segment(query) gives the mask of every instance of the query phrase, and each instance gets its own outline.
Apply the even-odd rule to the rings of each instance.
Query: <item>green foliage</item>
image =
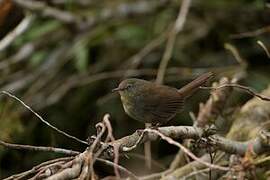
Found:
[[[30,41],[31,41],[40,37],[45,34],[52,32],[60,28],[61,24],[60,22],[55,20],[51,20],[45,21],[41,19],[42,20],[35,20],[32,26],[29,30],[25,32],[23,36],[19,36],[18,39],[17,37],[14,43],[15,46],[20,46],[24,43]]]
[[[129,24],[121,26],[121,28],[117,29],[115,33],[115,38],[121,40],[124,44],[126,46],[130,48],[137,48],[142,46],[145,42],[147,40],[146,35],[146,31],[142,26],[133,24]]]
[[[36,51],[33,55],[32,57],[31,55],[30,61],[30,65],[34,67],[38,67],[40,64],[41,62],[42,64],[43,60],[45,60],[46,55],[47,57],[48,52],[44,50],[40,50],[42,51]]]

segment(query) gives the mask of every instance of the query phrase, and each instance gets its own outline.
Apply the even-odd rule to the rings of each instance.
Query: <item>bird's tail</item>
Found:
[[[177,91],[184,97],[188,97],[192,95],[200,86],[207,82],[207,80],[213,77],[213,73],[212,72],[209,72],[205,73],[201,75],[191,82],[186,85]]]

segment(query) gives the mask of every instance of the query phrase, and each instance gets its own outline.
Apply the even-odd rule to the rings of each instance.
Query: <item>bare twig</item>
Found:
[[[151,170],[152,166],[152,154],[151,147],[151,143],[150,141],[146,141],[144,144],[144,148],[145,160],[145,164],[148,169]],[[145,123],[145,128],[149,128],[153,125],[150,123]],[[138,142],[137,140],[138,144],[140,142],[140,138]],[[135,147],[137,146],[135,143]],[[142,136],[143,138],[143,133]]]
[[[96,153],[94,152],[98,144],[99,145],[101,141],[101,139],[106,130],[106,126],[104,124],[100,123],[97,126],[98,131],[97,132],[97,136],[94,141],[91,145],[89,149],[87,154],[88,160],[89,162],[86,161],[86,165],[85,166],[87,170],[86,169],[87,175],[87,177],[89,177],[89,173],[91,175],[91,179],[95,179],[94,177],[95,175],[94,168],[93,166],[96,159],[101,154],[102,150],[102,148],[97,152]],[[82,175],[83,173],[81,173],[82,178],[83,177]],[[82,172],[83,172],[84,169],[82,169]],[[90,178],[86,178],[88,179]]]
[[[60,148],[50,147],[37,146],[25,145],[14,144],[5,142],[1,140],[0,141],[0,145],[4,146],[5,147],[14,149],[23,150],[37,151],[52,152],[64,154],[69,155],[78,155],[80,152],[75,151],[71,150],[64,149]]]
[[[207,126],[205,125],[208,125],[216,122],[212,122],[211,120],[216,119],[221,114],[224,109],[226,102],[232,91],[232,88],[223,88],[223,89],[212,91],[210,96],[208,100],[205,104],[201,103],[200,102],[199,110],[194,126],[200,127],[202,128]],[[213,83],[213,87],[216,87],[224,84],[228,84],[230,81],[229,79],[224,77],[223,79],[222,77],[218,83]]]
[[[77,178],[80,173],[81,173],[82,165],[84,158],[85,153],[81,153],[72,160],[71,163],[68,168],[63,169],[62,168],[60,172],[57,172],[54,174],[49,175],[49,177],[47,176],[46,180],[51,180],[68,179],[72,179]]]
[[[186,19],[189,9],[191,2],[191,0],[183,0],[181,5],[177,19],[173,28],[170,34],[169,38],[167,42],[165,51],[162,58],[157,75],[156,81],[158,84],[162,84],[163,82],[164,77],[165,73],[168,63],[171,58],[172,53],[176,37],[179,32],[183,29]]]
[[[26,31],[33,21],[34,19],[34,15],[30,14],[27,14],[22,21],[18,24],[16,28],[6,35],[0,42],[0,52],[1,52],[7,48],[16,38]]]
[[[0,70],[3,70],[12,64],[14,64],[21,61],[22,60],[27,58],[25,57],[28,57],[33,53],[34,49],[33,44],[28,43],[28,44],[23,45],[17,52],[16,54],[11,57],[7,58],[9,59],[5,59],[1,61],[0,62]]]
[[[75,158],[73,157],[62,157],[64,158],[59,158],[47,161],[40,164],[27,171],[17,174],[11,176],[4,179],[5,180],[7,180],[20,179],[32,174],[36,173],[42,168],[54,163],[59,162],[67,162]]]
[[[233,45],[229,43],[225,43],[225,46],[224,44],[225,49],[229,50],[232,54],[238,63],[244,67],[248,66],[247,65],[247,63],[245,59],[241,57],[241,56],[237,48]]]
[[[124,65],[125,66],[129,66],[131,70],[132,69],[135,68],[139,65],[143,58],[147,55],[152,51],[158,47],[165,41],[168,36],[171,29],[171,27],[162,32],[158,37],[157,37],[151,41],[137,53],[129,58]],[[129,76],[129,74],[127,71],[127,76]]]
[[[135,14],[137,15],[150,13],[156,10],[161,7],[167,7],[163,5],[167,4],[167,0],[158,1],[158,3],[149,1],[136,1],[136,3],[122,3],[121,5],[114,8],[106,8],[101,10],[97,16],[89,16],[85,18],[85,16],[78,16],[75,14],[68,12],[49,6],[45,3],[41,1],[26,0],[12,0],[20,6],[28,10],[36,12],[42,14],[40,15],[51,17],[60,21],[67,24],[73,24],[75,28],[80,31],[84,31],[88,30],[97,24],[98,24],[113,18],[123,18],[128,17]]]
[[[41,13],[42,15],[52,17],[58,20],[68,24],[74,23],[77,21],[78,21],[76,16],[75,15],[68,12],[64,11],[51,7],[47,6],[46,3],[45,3],[41,1],[37,1],[27,0],[28,1],[22,0],[13,0],[14,2],[20,6],[29,10],[34,11],[38,13]]]
[[[175,141],[171,138],[167,136],[166,136],[159,131],[152,129],[145,129],[146,132],[151,132],[156,134],[162,138],[162,139],[166,141],[170,144],[174,145],[178,147],[194,160],[200,163],[205,165],[211,169],[216,169],[224,171],[228,171],[231,169],[227,167],[218,166],[220,165],[211,164],[202,160],[196,156],[189,150],[186,147]]]
[[[260,94],[256,92],[250,88],[242,85],[236,84],[223,84],[225,85],[221,85],[217,87],[199,87],[202,89],[213,89],[215,90],[223,88],[228,87],[238,88],[243,90],[253,96],[257,97],[262,100],[266,101],[270,101],[270,97]]]
[[[12,80],[7,84],[1,87],[1,90],[3,90],[15,92],[20,90],[24,88],[36,80],[42,75],[46,77],[51,73],[57,71],[61,65],[65,64],[66,61],[69,60],[67,57],[70,53],[68,53],[72,45],[66,42],[62,44],[59,44],[47,58],[45,62],[40,66],[30,73],[27,74],[23,73],[22,74],[19,78],[16,78]]]
[[[262,34],[270,32],[270,26],[266,26],[261,28],[260,28],[253,31],[245,32],[237,34],[234,34],[230,36],[230,38],[235,39],[247,38],[252,37],[258,36]]]
[[[268,58],[270,58],[270,53],[267,48],[262,41],[258,40],[257,43],[261,48],[262,46],[262,48],[265,52]]]
[[[28,59],[33,53],[39,50],[44,47],[46,47],[53,43],[57,42],[65,37],[66,37],[67,33],[63,28],[60,28],[60,29],[53,33],[49,32],[46,33],[38,39],[30,42],[26,43],[18,49],[16,53],[9,57],[0,61],[0,70],[4,70],[4,69],[9,67],[10,66]],[[2,78],[1,81],[3,81]]]
[[[3,94],[4,94],[18,101],[19,102],[26,108],[30,111],[37,117],[38,117],[39,120],[54,130],[63,135],[67,137],[83,144],[89,145],[88,144],[86,141],[83,141],[75,137],[68,134],[52,125],[48,122],[45,120],[29,106],[26,104],[24,102],[14,95],[6,91],[1,91],[0,93]]]
[[[115,139],[113,135],[113,130],[109,119],[110,117],[110,115],[109,114],[105,114],[103,118],[103,121],[107,128],[108,132],[108,137],[112,143],[113,141],[114,143]],[[119,148],[118,146],[114,146],[114,150],[115,154],[114,159],[114,164],[117,165],[118,165],[119,157]],[[114,168],[115,174],[118,179],[120,178],[120,176],[117,166],[114,166]]]

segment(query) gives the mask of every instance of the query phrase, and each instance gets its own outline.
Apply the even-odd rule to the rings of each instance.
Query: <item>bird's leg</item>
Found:
[[[152,162],[152,158],[151,147],[151,143],[152,142],[148,141],[144,143],[144,147],[145,159],[145,164],[148,169],[151,170]],[[146,128],[151,128],[152,124],[150,123],[145,123],[145,128],[148,129]]]
[[[207,137],[216,133],[217,133],[218,130],[216,126],[214,125],[210,125],[212,126],[208,126],[204,131],[203,136],[206,137]]]
[[[161,123],[152,123],[150,127],[148,127],[148,128],[156,130],[158,130],[159,126],[160,128]]]

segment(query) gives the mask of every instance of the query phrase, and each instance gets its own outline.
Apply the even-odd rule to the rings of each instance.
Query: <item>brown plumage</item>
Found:
[[[145,123],[160,124],[165,124],[176,115],[176,113],[182,111],[184,104],[184,100],[191,95],[202,85],[210,78],[214,75],[210,72],[202,75],[180,89],[179,90],[175,88],[163,85],[159,85],[155,83],[141,79],[137,79],[133,78],[124,80],[119,84],[118,88],[117,88],[112,91],[118,91],[120,94],[124,109],[127,114],[134,119]]]

